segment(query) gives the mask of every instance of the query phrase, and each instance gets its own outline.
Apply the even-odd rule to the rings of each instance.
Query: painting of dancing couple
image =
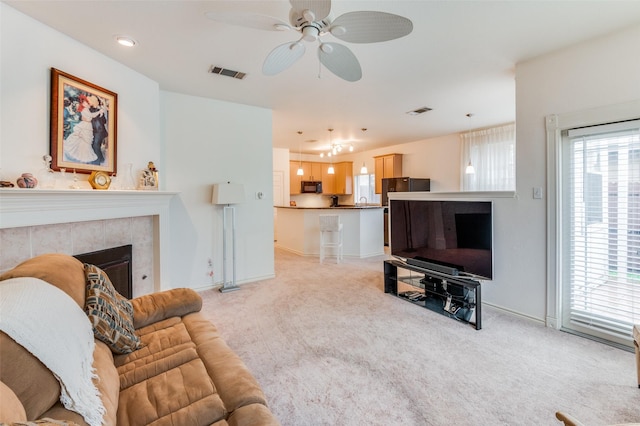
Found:
[[[94,171],[116,172],[116,152],[117,94],[56,69],[51,68],[51,141],[52,169],[57,170],[64,169],[81,173],[90,173]]]

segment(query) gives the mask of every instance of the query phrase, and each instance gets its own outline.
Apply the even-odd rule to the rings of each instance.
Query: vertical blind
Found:
[[[630,344],[632,325],[640,321],[640,119],[624,122],[569,130],[563,149],[565,165],[563,174],[564,250],[563,281],[563,327],[575,331],[622,344]]]

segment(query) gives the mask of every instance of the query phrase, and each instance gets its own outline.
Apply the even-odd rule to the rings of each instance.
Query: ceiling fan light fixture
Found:
[[[317,40],[319,34],[319,30],[315,26],[309,25],[302,28],[302,38],[306,41],[312,42]]]

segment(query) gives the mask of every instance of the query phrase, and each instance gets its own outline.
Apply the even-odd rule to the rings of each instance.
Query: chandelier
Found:
[[[319,154],[321,158],[324,158],[325,156],[330,157],[334,156],[343,151],[343,149],[348,149],[349,152],[353,152],[354,148],[352,144],[333,143],[331,137],[331,132],[335,129],[328,129],[330,138],[329,150],[325,153],[323,152]]]

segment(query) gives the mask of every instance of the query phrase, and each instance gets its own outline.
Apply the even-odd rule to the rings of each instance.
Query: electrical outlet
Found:
[[[536,199],[541,199],[543,198],[543,194],[542,189],[541,187],[534,187],[533,190],[533,198]]]

